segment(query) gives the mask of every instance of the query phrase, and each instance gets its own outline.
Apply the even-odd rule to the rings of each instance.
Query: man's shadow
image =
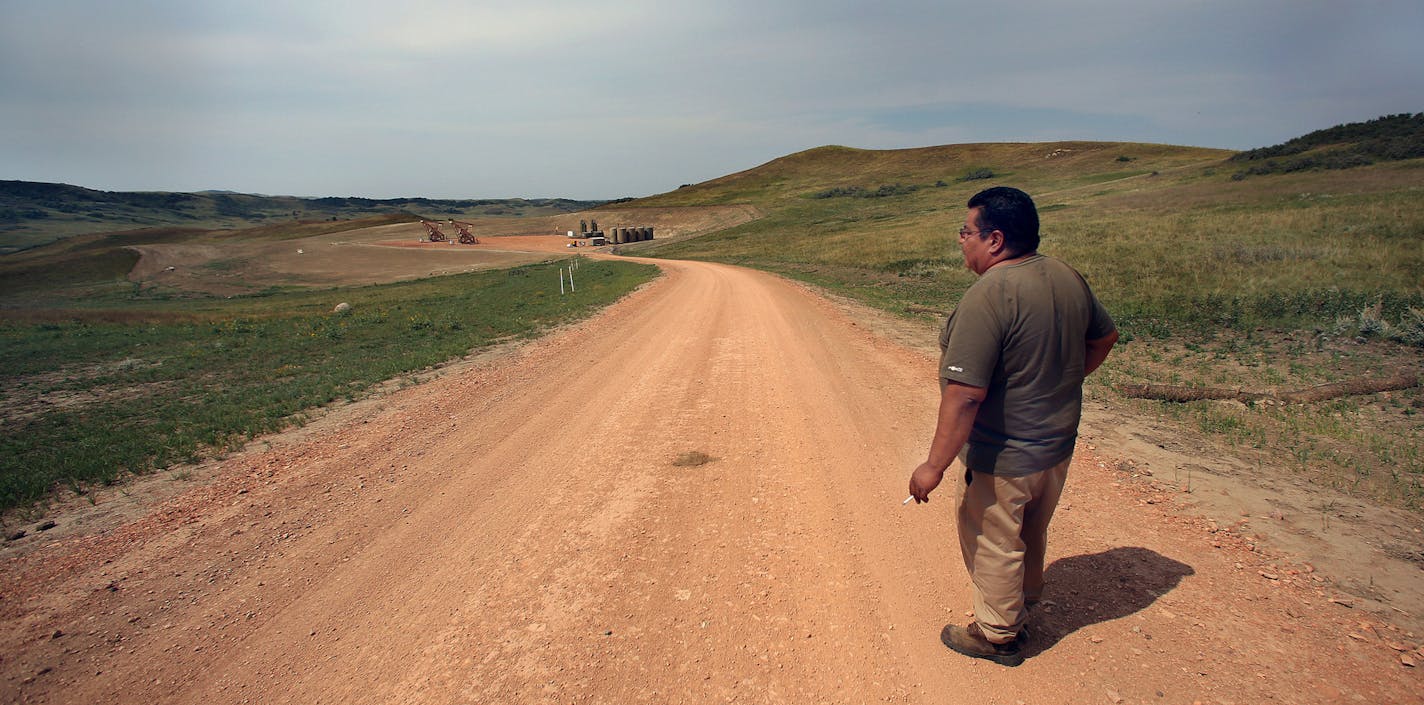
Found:
[[[1188,565],[1141,547],[1119,547],[1097,554],[1073,556],[1056,560],[1046,568],[1043,600],[1031,613],[1030,639],[1024,655],[1032,656],[1047,650],[1078,629],[1093,624],[1118,619],[1140,611],[1177,586],[1183,578],[1194,574],[1194,570]]]

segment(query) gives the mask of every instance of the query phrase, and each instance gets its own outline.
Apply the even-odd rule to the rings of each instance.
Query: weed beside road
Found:
[[[305,411],[336,401],[360,398],[378,383],[464,355],[471,350],[585,316],[655,276],[656,268],[647,265],[584,260],[578,271],[578,292],[561,297],[556,263],[357,288],[279,293],[254,297],[168,301],[114,296],[86,309],[10,311],[0,321],[0,395],[4,424],[0,439],[0,507],[9,508],[36,500],[58,485],[82,491],[84,482],[112,482],[126,475],[241,446],[252,437],[298,423]],[[341,301],[352,305],[344,314],[332,310]]]
[[[1177,337],[1136,341],[1120,346],[1088,383],[1089,394],[1099,399],[1110,399],[1138,413],[1172,420],[1195,433],[1204,434],[1251,464],[1277,466],[1316,484],[1413,510],[1424,506],[1424,388],[1419,387],[1303,404],[1274,403],[1270,401],[1203,400],[1184,403],[1121,398],[1113,387],[1147,381],[1181,386],[1232,389],[1261,393],[1294,391],[1322,384],[1380,377],[1401,367],[1418,369],[1422,357],[1420,349],[1377,338],[1315,334],[1307,331],[1254,333],[1225,332],[1206,340]]]

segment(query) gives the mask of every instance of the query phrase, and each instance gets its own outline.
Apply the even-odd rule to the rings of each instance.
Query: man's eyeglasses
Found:
[[[962,227],[958,233],[960,241],[971,235],[981,235],[985,233],[992,232],[992,230],[972,230]]]

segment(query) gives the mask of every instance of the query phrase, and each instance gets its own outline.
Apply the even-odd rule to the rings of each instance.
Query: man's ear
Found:
[[[990,250],[992,254],[997,255],[1005,251],[1007,247],[1006,239],[1002,231],[995,229],[988,234],[989,240]]]

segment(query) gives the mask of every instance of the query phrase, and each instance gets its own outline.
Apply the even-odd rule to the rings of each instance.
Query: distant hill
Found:
[[[166,192],[110,192],[65,184],[0,180],[0,255],[80,234],[157,227],[224,228],[282,223],[341,220],[399,213],[408,213],[429,218],[466,218],[478,216],[536,216],[579,211],[600,205],[602,201],[581,201],[566,199],[473,199],[451,200],[421,198],[375,199],[355,197],[304,198],[284,196],[268,196],[216,191],[192,193]]]

